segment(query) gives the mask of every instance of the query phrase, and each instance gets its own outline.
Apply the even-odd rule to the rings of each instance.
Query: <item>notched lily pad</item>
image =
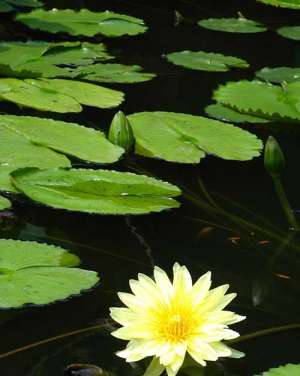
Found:
[[[290,39],[298,41],[300,40],[300,26],[286,26],[277,29],[277,33],[282,36],[288,39]],[[300,8],[300,2],[299,4],[299,10]]]
[[[143,214],[151,212],[158,212],[165,209],[176,208],[180,204],[172,198],[180,195],[180,190],[175,186],[165,182],[149,177],[142,175],[137,175],[132,173],[103,170],[71,169],[72,170],[58,169],[41,170],[32,168],[16,170],[11,174],[13,182],[17,189],[31,199],[38,202],[55,208],[92,213],[120,215],[129,214]]]
[[[206,114],[214,118],[222,121],[238,123],[256,123],[254,124],[263,123],[267,123],[271,120],[258,117],[258,116],[241,113],[229,107],[224,106],[218,103],[216,104],[212,104],[206,107],[205,110]]]
[[[94,286],[100,280],[96,272],[75,268],[80,262],[78,257],[69,253],[62,248],[30,241],[20,241],[16,240],[0,239],[0,308],[20,308],[26,304],[43,305],[68,298]]]
[[[198,163],[207,154],[211,154],[224,159],[233,160],[248,160],[259,155],[262,147],[262,142],[254,135],[237,127],[204,117],[180,113],[164,112],[141,112],[129,116],[128,118],[132,126],[136,142],[135,147],[135,152],[140,155],[155,158],[160,158],[171,162],[188,163]]]
[[[201,51],[181,51],[167,54],[166,57],[168,61],[176,65],[182,66],[189,69],[218,72],[224,72],[228,71],[232,67],[245,69],[249,67],[249,64],[245,60],[235,57],[229,56],[225,56],[221,54],[216,53],[212,53]]]
[[[296,9],[300,9],[300,0],[256,0],[267,5],[271,5],[272,6],[285,8]]]
[[[269,370],[262,373],[262,374],[256,376],[298,376],[300,373],[300,364],[285,364],[287,365],[276,367],[278,368],[273,368]]]
[[[41,9],[26,13],[19,13],[16,18],[19,21],[31,28],[53,33],[63,32],[75,36],[82,35],[91,37],[100,34],[110,37],[117,37],[125,35],[135,35],[143,33],[147,30],[143,20],[138,18],[133,17],[108,11],[102,12],[92,12],[86,9],[82,9],[78,12],[70,9],[58,10],[59,9],[46,10]]]
[[[210,30],[226,32],[233,33],[258,33],[266,31],[268,29],[264,25],[258,22],[244,18],[243,16],[238,18],[214,18],[199,20],[198,25]]]

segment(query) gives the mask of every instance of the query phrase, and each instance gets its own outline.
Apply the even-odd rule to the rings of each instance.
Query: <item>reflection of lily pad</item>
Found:
[[[97,34],[102,34],[111,37],[118,37],[124,35],[134,35],[145,32],[147,28],[145,25],[143,20],[133,17],[108,11],[104,12],[92,12],[86,9],[82,9],[78,12],[70,9],[58,10],[59,9],[46,10],[40,9],[27,13],[19,13],[16,18],[19,21],[34,29],[36,29],[52,33],[62,32],[76,36],[80,35],[89,36],[93,36]]]
[[[282,366],[268,370],[257,376],[299,376],[300,374],[300,364],[288,364],[283,366]]]
[[[167,54],[166,57],[168,61],[176,65],[182,66],[186,68],[197,70],[219,72],[223,72],[228,71],[231,67],[240,68],[248,68],[249,64],[245,60],[235,57],[229,56],[225,56],[221,54],[216,53],[212,53],[201,51],[181,51]]]
[[[255,21],[251,20],[241,17],[237,18],[214,18],[199,20],[198,25],[207,29],[218,31],[233,33],[256,33],[263,32],[267,30],[265,26]]]
[[[129,116],[128,118],[132,126],[136,142],[135,147],[135,152],[140,155],[155,158],[160,158],[171,162],[188,163],[198,163],[207,154],[211,154],[224,159],[235,160],[248,160],[259,155],[262,145],[261,141],[254,135],[237,127],[204,117],[190,115],[181,113],[161,112],[141,112]]]
[[[92,213],[121,215],[128,214],[143,214],[151,212],[157,212],[167,209],[179,207],[179,203],[172,198],[180,195],[180,191],[176,186],[147,176],[124,172],[101,170],[74,169],[70,170],[60,169],[41,170],[33,168],[26,168],[12,172],[13,181],[17,189],[33,200],[55,208]]]
[[[97,273],[77,268],[73,268],[78,265],[80,261],[77,256],[70,254],[61,248],[44,244],[40,244],[35,242],[0,239],[0,308],[19,308],[26,304],[44,305],[59,300],[65,299],[72,295],[81,293],[82,291],[90,288],[96,284],[99,280]]]

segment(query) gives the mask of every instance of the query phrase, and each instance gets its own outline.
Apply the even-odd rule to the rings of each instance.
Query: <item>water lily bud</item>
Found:
[[[119,110],[115,115],[111,123],[108,136],[109,141],[116,145],[117,145],[123,148],[128,152],[132,147],[134,143],[134,137],[132,129],[130,124],[127,118],[123,112]]]
[[[285,167],[285,159],[282,151],[279,145],[275,139],[271,136],[270,135],[265,145],[264,160],[264,164],[266,169],[271,176],[275,177],[280,175],[284,169]]]

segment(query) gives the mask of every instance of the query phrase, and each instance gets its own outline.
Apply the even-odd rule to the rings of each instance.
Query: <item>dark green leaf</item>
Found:
[[[291,82],[298,81],[300,80],[300,68],[276,67],[278,68],[268,68],[266,67],[257,72],[256,71],[256,76],[262,80],[269,82],[278,83],[287,82],[287,83]]]
[[[277,33],[282,36],[289,39],[296,40],[300,40],[300,26],[287,26],[277,29]],[[299,4],[299,10],[300,8],[300,2]]]
[[[255,21],[241,17],[239,18],[213,18],[201,20],[198,23],[198,25],[207,29],[218,31],[233,33],[256,33],[263,32],[267,30],[265,26]]]

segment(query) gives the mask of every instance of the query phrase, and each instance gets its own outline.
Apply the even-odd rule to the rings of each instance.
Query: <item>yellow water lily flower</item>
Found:
[[[125,349],[116,354],[129,362],[134,362],[147,357],[154,357],[145,375],[160,375],[165,369],[168,376],[175,376],[181,367],[187,353],[202,366],[206,366],[206,361],[215,361],[220,357],[238,357],[242,354],[228,347],[222,341],[239,337],[238,333],[228,328],[229,325],[239,322],[245,318],[230,311],[222,310],[236,297],[235,293],[225,294],[230,285],[223,285],[210,290],[211,282],[211,272],[206,273],[198,279],[194,285],[190,274],[186,267],[175,263],[173,270],[173,282],[171,282],[166,273],[158,267],[154,267],[154,280],[143,274],[138,274],[138,280],[130,280],[130,287],[133,293],[119,293],[119,298],[128,307],[116,308],[111,308],[111,317],[124,327],[113,332],[112,335],[118,338],[129,341]]]

